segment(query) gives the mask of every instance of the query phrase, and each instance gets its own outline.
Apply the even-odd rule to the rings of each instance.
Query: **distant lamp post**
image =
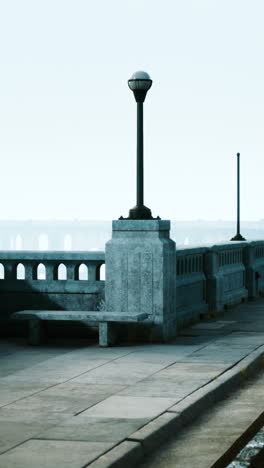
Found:
[[[141,71],[136,71],[128,81],[129,88],[133,91],[135,99],[137,103],[137,191],[136,206],[130,209],[128,219],[153,219],[150,209],[144,206],[144,170],[143,147],[143,104],[148,91],[152,85],[152,81],[148,73]]]
[[[243,241],[247,240],[240,234],[240,153],[237,153],[237,231],[236,235],[232,238],[231,237],[231,241]]]

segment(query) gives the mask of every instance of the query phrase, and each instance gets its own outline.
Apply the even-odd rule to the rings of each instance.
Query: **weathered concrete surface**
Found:
[[[106,310],[111,312],[134,313],[143,312],[149,314],[150,324],[136,327],[136,336],[138,337],[140,332],[146,337],[146,341],[167,341],[176,336],[176,246],[174,241],[169,238],[170,222],[163,220],[120,220],[113,222],[113,228],[112,239],[107,242],[105,251],[106,271],[105,294]],[[133,325],[129,326],[130,341],[132,341]],[[124,334],[125,326],[121,326]]]
[[[176,437],[171,436],[158,450],[153,450],[152,454],[145,459],[139,466],[143,468],[193,468],[194,466],[198,468],[210,468],[218,462],[217,467],[226,467],[233,459],[237,459],[238,464],[230,465],[230,468],[250,466],[244,463],[239,464],[238,461],[245,461],[242,456],[236,458],[236,455],[252,436],[251,433],[258,431],[259,427],[264,421],[264,417],[258,420],[263,413],[263,398],[264,370],[256,377],[244,382],[242,388],[234,390],[227,398],[206,411],[197,419],[195,424],[187,427],[178,435],[175,430]]]
[[[184,419],[179,409],[196,401],[196,416],[205,410],[230,387],[230,383],[239,384],[252,369],[253,363],[260,360],[263,353],[264,335],[264,299],[244,304],[229,312],[223,317],[203,322],[185,330],[174,341],[167,344],[153,344],[122,346],[104,349],[95,344],[81,340],[74,342],[53,341],[39,348],[29,347],[24,339],[1,340],[0,348],[0,468],[41,466],[46,468],[67,467],[66,460],[74,467],[104,467],[133,466],[145,452],[162,442],[175,427],[180,432]],[[212,385],[216,396],[211,399]]]

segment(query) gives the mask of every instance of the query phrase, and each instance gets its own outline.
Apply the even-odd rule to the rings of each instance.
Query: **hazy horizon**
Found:
[[[264,155],[263,122],[264,97],[263,28],[264,4],[259,0],[198,0],[167,0],[162,3],[157,0],[112,1],[64,0],[37,2],[33,0],[14,0],[1,3],[0,12],[0,145],[2,178],[0,188],[1,205],[0,216],[5,219],[70,219],[81,218],[97,220],[112,219],[128,216],[129,209],[135,205],[136,187],[136,103],[126,83],[134,71],[142,69],[148,72],[154,81],[145,101],[145,205],[151,208],[154,217],[185,220],[206,219],[236,220],[236,152],[241,153],[241,221],[262,219]]]
[[[111,219],[100,219],[76,218],[17,218],[0,218],[0,222],[33,222],[66,222],[64,223],[70,222],[74,223],[75,222],[92,222],[96,223],[105,222],[111,222],[114,220],[118,220],[118,217],[114,217]],[[236,225],[236,220],[228,219],[187,219],[161,218],[161,220],[168,220],[172,222],[185,223],[227,223]],[[255,223],[264,223],[264,217],[259,219],[245,220],[240,220],[240,224]]]

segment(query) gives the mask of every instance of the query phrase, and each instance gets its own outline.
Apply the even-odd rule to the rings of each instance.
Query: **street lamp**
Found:
[[[143,105],[147,92],[152,85],[152,81],[148,73],[141,71],[136,71],[128,81],[129,88],[133,91],[135,99],[137,103],[137,191],[136,206],[130,209],[128,219],[153,219],[150,209],[144,206],[144,175],[143,152]]]
[[[231,237],[231,241],[243,241],[247,240],[240,234],[240,153],[237,153],[237,231],[236,235],[232,238]]]

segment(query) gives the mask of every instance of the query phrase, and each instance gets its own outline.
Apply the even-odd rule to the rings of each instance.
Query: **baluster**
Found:
[[[75,276],[76,270],[76,264],[72,262],[64,262],[65,266],[66,266],[67,274],[67,280],[76,280],[76,274]]]
[[[30,261],[24,261],[23,264],[24,264],[25,272],[25,280],[31,280],[32,278],[32,262]]]
[[[8,280],[16,280],[16,262],[12,262],[8,261],[5,264],[4,262],[5,274],[5,279]]]
[[[51,261],[52,262],[45,262],[46,272],[46,280],[48,281],[52,281],[56,278],[54,278],[54,273],[55,263]]]
[[[97,264],[96,269],[96,281],[99,281],[101,279],[100,276],[101,269],[102,263],[98,263],[100,264]]]
[[[37,280],[37,274],[38,262],[33,262],[31,265],[32,271],[31,269],[32,274],[31,272],[32,278],[33,280]]]
[[[89,262],[87,266],[88,266],[88,277],[89,281],[96,281],[97,279],[97,264],[93,262]]]

